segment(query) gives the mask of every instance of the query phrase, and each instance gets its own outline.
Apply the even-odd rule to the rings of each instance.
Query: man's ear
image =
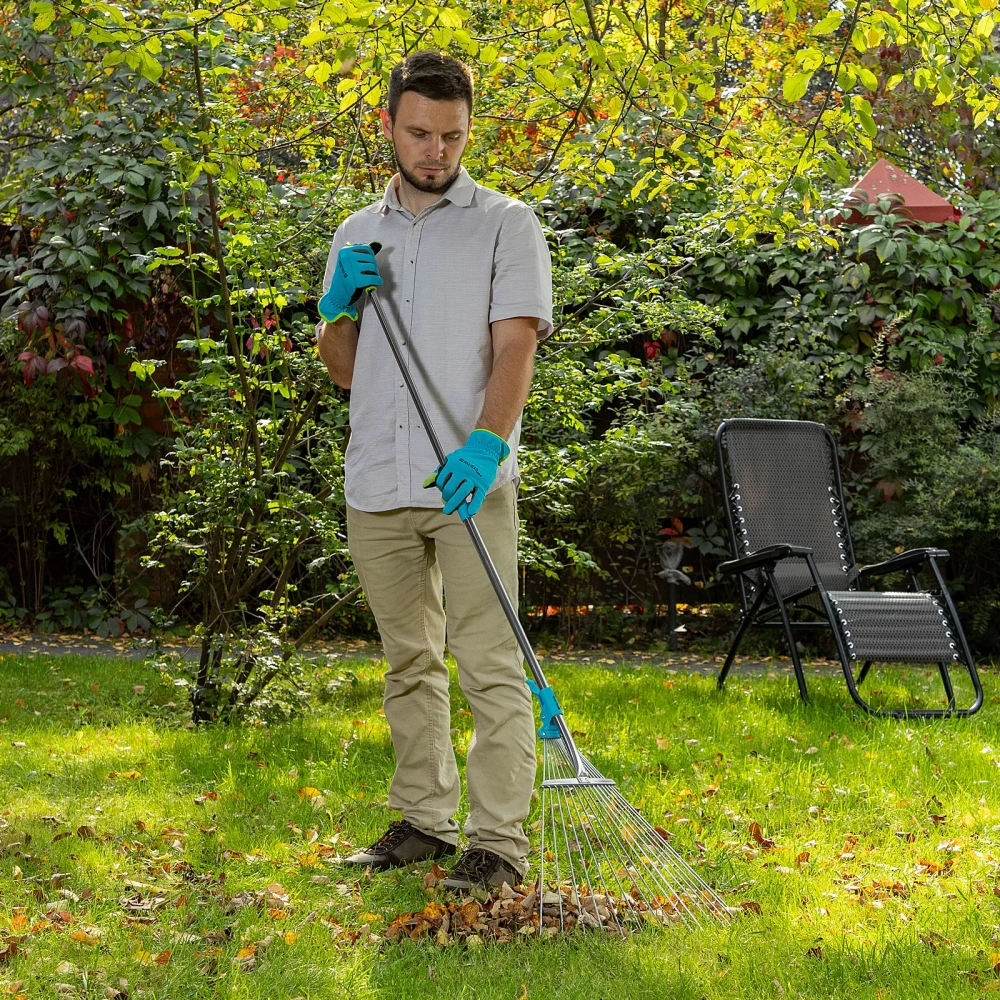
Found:
[[[380,109],[380,117],[383,136],[390,141],[392,141],[392,127],[393,125],[391,117],[387,109]]]

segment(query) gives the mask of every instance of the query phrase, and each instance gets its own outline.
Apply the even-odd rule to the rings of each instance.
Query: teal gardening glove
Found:
[[[480,508],[490,487],[495,480],[499,466],[511,453],[506,441],[486,429],[476,429],[470,435],[465,445],[449,454],[444,464],[429,481],[427,485],[436,485],[440,490],[444,501],[443,514],[450,514],[457,511],[463,522],[476,513]]]
[[[358,314],[354,304],[365,289],[377,287],[383,284],[372,248],[366,244],[345,246],[339,251],[330,286],[319,302],[319,313],[325,321],[332,322],[345,316],[357,322]]]

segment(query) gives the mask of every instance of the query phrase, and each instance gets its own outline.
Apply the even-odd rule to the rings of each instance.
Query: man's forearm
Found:
[[[487,385],[483,409],[476,427],[488,430],[505,440],[510,436],[526,402],[532,380],[535,349],[534,339],[528,345],[522,342],[508,344],[495,356],[493,370]]]
[[[319,336],[318,343],[319,355],[326,365],[331,378],[338,386],[347,389],[351,388],[358,341],[358,329],[356,323],[348,317],[342,317],[334,322],[326,322]]]

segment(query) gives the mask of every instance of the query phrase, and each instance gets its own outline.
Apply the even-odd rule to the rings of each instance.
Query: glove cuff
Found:
[[[320,315],[323,320],[327,322],[332,323],[344,317],[348,318],[357,323],[358,319],[358,313],[356,308],[352,305],[348,305],[332,316],[328,316],[320,309]]]
[[[506,441],[498,435],[484,428],[477,428],[470,434],[467,444],[472,445],[477,449],[495,458],[498,466],[510,455],[510,448]]]

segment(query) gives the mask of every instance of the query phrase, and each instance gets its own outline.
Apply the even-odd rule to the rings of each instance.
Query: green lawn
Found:
[[[344,884],[328,858],[344,841],[362,845],[375,837],[390,817],[384,802],[393,764],[376,661],[341,664],[317,679],[321,689],[334,682],[322,705],[294,722],[233,728],[185,729],[184,691],[139,663],[100,659],[7,656],[0,665],[0,940],[17,944],[0,963],[0,987],[18,997],[142,997],[393,998],[554,998],[963,997],[1000,988],[1000,871],[998,867],[1000,719],[989,673],[986,708],[974,720],[927,723],[872,720],[856,714],[837,675],[809,676],[814,705],[802,707],[786,672],[735,675],[726,694],[717,695],[711,678],[650,666],[558,662],[551,674],[583,749],[654,822],[674,832],[674,843],[735,901],[755,900],[762,909],[721,928],[655,930],[624,942],[592,935],[471,950],[371,941],[394,914],[424,906],[423,869]],[[472,724],[455,684],[454,722],[459,753],[467,746]],[[936,675],[913,673],[911,691],[927,702],[937,696]],[[754,822],[777,847],[763,851],[749,831]],[[273,886],[263,906],[237,904]],[[893,675],[869,681],[891,694]]]

